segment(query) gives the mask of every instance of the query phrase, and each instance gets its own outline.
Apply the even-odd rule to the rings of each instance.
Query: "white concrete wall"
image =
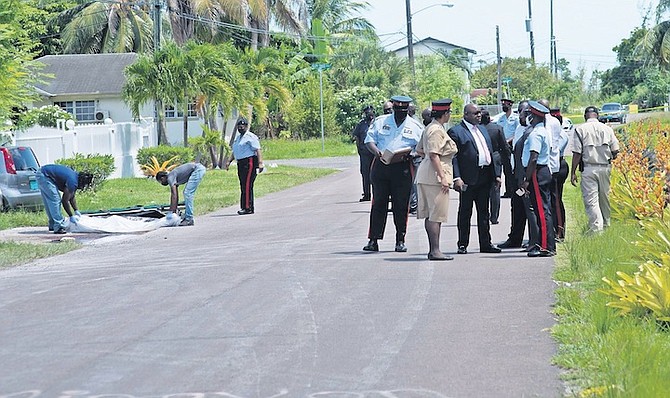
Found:
[[[140,148],[157,146],[153,121],[141,123],[118,123],[109,125],[101,124],[93,124],[77,125],[71,131],[60,128],[33,127],[25,131],[15,132],[14,145],[23,145],[30,146],[35,153],[41,165],[50,164],[60,159],[73,157],[74,153],[111,155],[114,157],[115,169],[110,178],[139,177],[143,175],[136,160],[137,153]]]

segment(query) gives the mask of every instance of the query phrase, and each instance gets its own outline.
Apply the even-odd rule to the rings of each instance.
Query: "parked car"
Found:
[[[22,208],[37,209],[41,208],[43,204],[40,191],[38,187],[36,176],[40,166],[31,148],[27,146],[18,146],[12,147],[2,146],[0,149],[0,211],[6,211],[10,209]]]
[[[625,110],[623,106],[619,103],[606,103],[602,105],[599,114],[599,121],[604,123],[613,122],[625,123]]]

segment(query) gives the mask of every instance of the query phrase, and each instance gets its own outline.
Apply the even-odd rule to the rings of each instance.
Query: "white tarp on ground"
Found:
[[[72,224],[67,220],[66,231],[74,233],[138,233],[151,231],[163,227],[168,227],[177,226],[181,220],[177,216],[172,222],[168,222],[167,218],[165,217],[159,219],[142,217],[126,217],[114,215],[107,217],[93,217],[82,215],[76,225]]]

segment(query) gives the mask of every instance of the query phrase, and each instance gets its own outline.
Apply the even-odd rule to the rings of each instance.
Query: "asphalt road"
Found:
[[[427,241],[421,220],[409,219],[408,253],[393,253],[393,225],[390,220],[380,253],[363,253],[368,223],[369,203],[359,203],[360,183],[356,157],[336,160],[343,171],[308,184],[257,199],[257,214],[238,217],[234,207],[196,218],[195,227],[166,228],[143,235],[102,240],[74,252],[0,272],[0,397],[272,397],[370,397],[427,398],[450,397],[559,397],[563,391],[558,369],[549,364],[556,348],[547,329],[555,322],[551,313],[553,300],[552,259],[531,259],[516,250],[497,254],[478,254],[474,230],[470,253],[449,262],[427,262]],[[442,249],[447,252],[456,252],[456,198],[452,198],[449,225],[443,225]],[[501,223],[492,227],[495,242],[504,240],[508,231],[509,201],[504,199]]]

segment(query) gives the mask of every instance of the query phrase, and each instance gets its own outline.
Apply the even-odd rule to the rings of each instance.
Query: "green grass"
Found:
[[[356,146],[351,141],[349,136],[339,135],[326,138],[323,146],[321,139],[313,139],[301,141],[297,140],[280,139],[266,140],[261,141],[264,159],[272,160],[275,159],[295,159],[343,156],[351,156],[357,154]]]
[[[18,265],[34,260],[65,253],[80,247],[79,243],[71,242],[61,242],[50,244],[33,244],[13,242],[0,242],[0,268]]]
[[[79,192],[76,197],[79,208],[82,212],[116,208],[121,208],[138,205],[169,204],[170,198],[169,188],[161,185],[155,179],[141,178],[115,179],[106,181],[100,190],[94,193]],[[204,214],[239,203],[239,184],[236,167],[231,167],[230,171],[220,170],[208,170],[196,192],[194,203],[196,215]],[[267,169],[257,177],[254,189],[256,198],[262,196],[320,178],[336,171],[327,169],[312,169],[283,166]],[[41,245],[0,243],[0,266],[21,264],[34,259],[62,253],[74,249],[78,245]],[[13,211],[0,214],[0,230],[28,226],[43,226],[46,231],[47,219],[44,212]],[[180,188],[180,201],[183,201],[182,193]]]
[[[553,361],[568,371],[563,376],[574,396],[631,397],[666,397],[670,395],[670,333],[659,329],[653,320],[642,320],[632,317],[620,317],[611,309],[605,306],[607,298],[596,290],[606,287],[601,277],[616,278],[616,271],[634,272],[641,261],[632,242],[637,239],[638,227],[636,223],[613,222],[612,226],[601,235],[585,236],[586,217],[579,189],[573,187],[567,182],[564,195],[568,216],[568,231],[565,242],[560,246],[554,278],[562,285],[556,290],[556,303],[555,312],[558,317],[558,324],[553,327],[552,332],[559,345],[559,350]]]

